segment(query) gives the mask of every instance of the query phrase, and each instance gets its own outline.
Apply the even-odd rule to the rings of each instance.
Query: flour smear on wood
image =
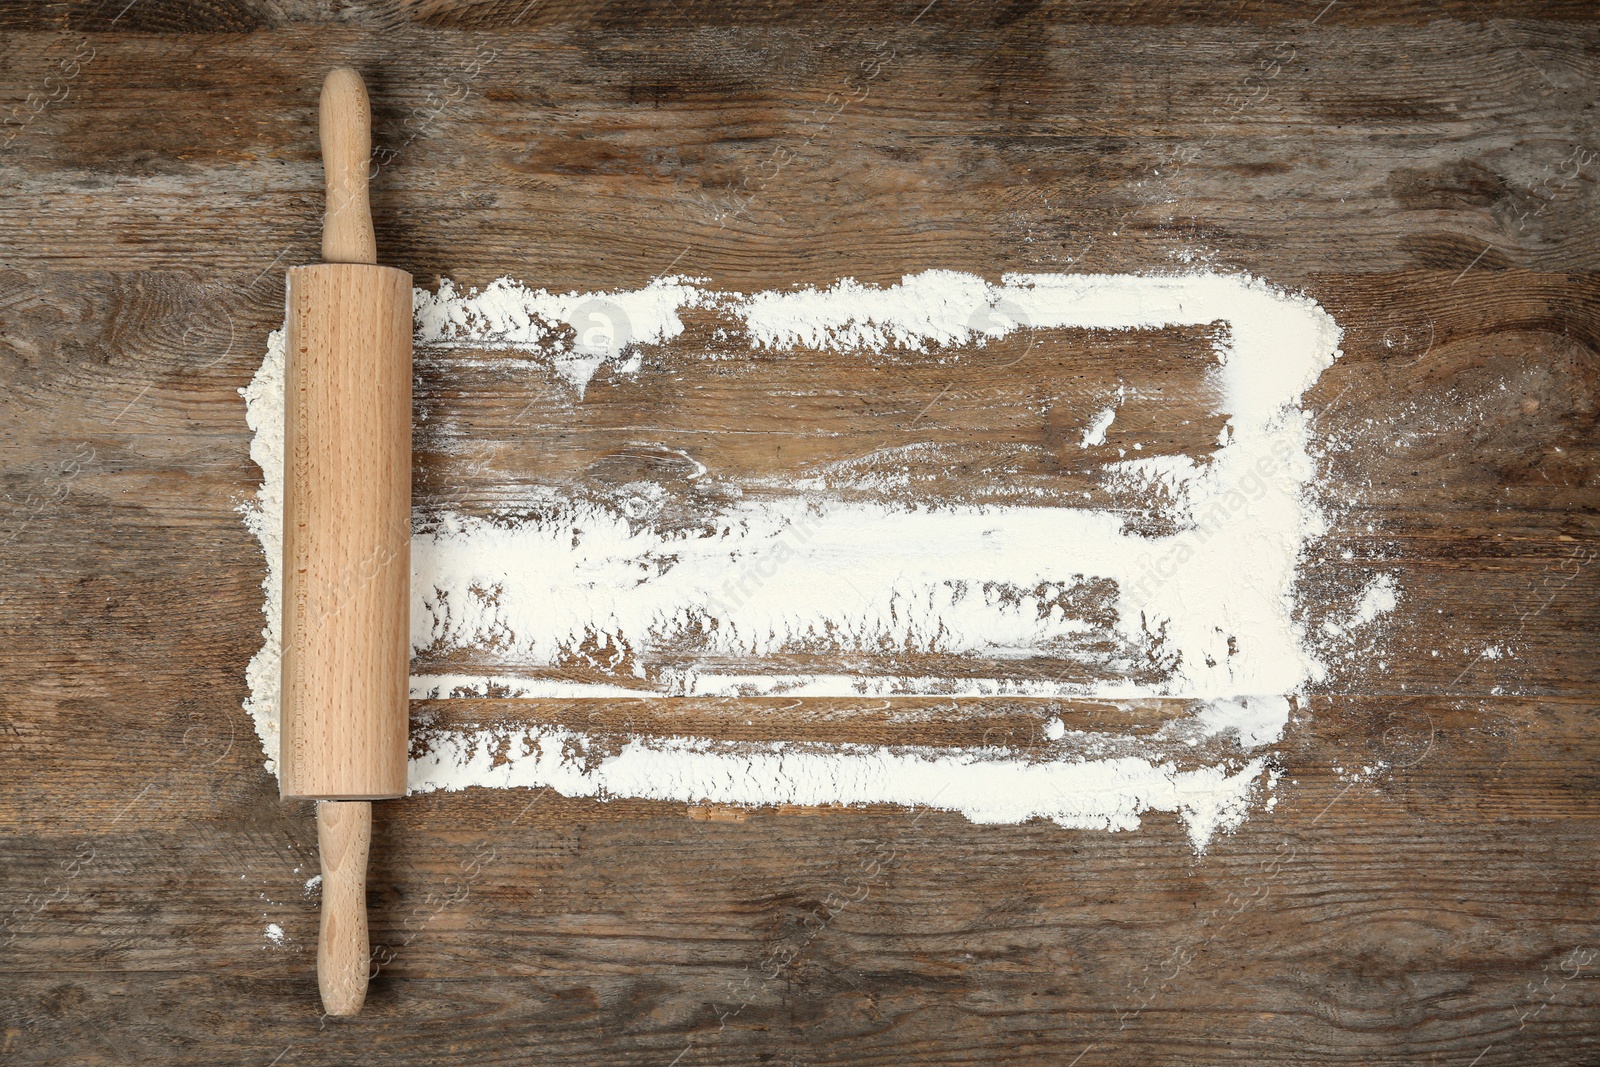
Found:
[[[683,334],[686,308],[717,317],[719,341],[758,355],[829,350],[858,358],[941,359],[1021,330],[1138,330],[1218,326],[1211,380],[1225,427],[1209,454],[1116,459],[1106,477],[1163,502],[1169,533],[1131,532],[1121,514],[1082,507],[911,502],[870,490],[846,468],[810,472],[758,495],[721,494],[691,530],[653,522],[653,500],[666,490],[643,481],[622,505],[548,487],[529,492],[516,517],[430,515],[413,529],[411,635],[414,653],[433,659],[463,652],[480,670],[412,675],[413,698],[666,696],[1180,698],[1193,709],[1165,740],[1228,736],[1237,755],[1198,766],[1154,742],[1141,754],[1090,759],[1051,717],[1044,748],[889,746],[634,737],[617,746],[562,726],[419,732],[411,790],[548,786],[568,795],[744,805],[889,803],[960,811],[979,823],[1047,818],[1067,827],[1130,829],[1147,810],[1178,813],[1197,848],[1239,823],[1276,780],[1262,748],[1282,738],[1294,696],[1326,670],[1297,617],[1296,569],[1307,541],[1323,532],[1301,396],[1339,355],[1340,328],[1317,303],[1242,275],[1007,275],[998,286],[970,274],[933,270],[881,288],[844,280],[829,287],[737,295],[675,276],[629,292],[549,294],[503,278],[482,290],[415,292],[418,349],[527,353],[523,373],[554,375],[579,403],[596,374],[645,375],[639,346],[668,344]],[[275,768],[281,588],[283,349],[278,333],[245,397],[263,484],[245,514],[267,557],[265,645],[250,666],[248,709]],[[1369,625],[1397,602],[1393,579],[1385,575],[1353,605],[1338,632]],[[1120,389],[1084,419],[1082,448],[1101,446],[1123,399]],[[1110,589],[1109,613],[1074,612],[1075,594]],[[1086,641],[1098,649],[1091,675],[1039,667],[1086,659]],[[693,479],[719,477],[710,456],[683,456]],[[907,672],[895,666],[921,655],[948,673]],[[820,652],[851,669],[796,670]],[[566,669],[581,650],[582,680]]]

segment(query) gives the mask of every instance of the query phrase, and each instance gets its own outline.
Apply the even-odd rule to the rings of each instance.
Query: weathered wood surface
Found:
[[[1351,4],[807,5],[469,3],[323,4],[116,2],[0,6],[0,176],[0,720],[0,1061],[23,1063],[885,1063],[1600,1063],[1596,622],[1600,208],[1594,100],[1600,41],[1590,4],[1436,3],[1398,11]],[[1184,254],[1310,292],[1346,326],[1345,355],[1307,398],[1325,440],[1332,527],[1304,571],[1312,607],[1393,569],[1407,595],[1382,646],[1353,648],[1280,746],[1282,800],[1197,860],[1174,818],[1115,836],[892,810],[744,812],[494,791],[418,797],[379,809],[370,908],[382,965],[363,1017],[335,1025],[316,1018],[310,808],[280,803],[240,704],[245,663],[258,644],[262,557],[234,510],[257,483],[239,396],[282,312],[282,267],[317,258],[320,188],[313,117],[322,70],[341,61],[361,67],[374,95],[381,163],[373,195],[384,262],[473,284],[507,273],[552,287],[636,287],[669,268],[742,291],[928,269],[1110,271],[1181,265]],[[468,721],[578,717],[597,729],[887,740],[884,723],[846,701],[796,712],[780,701],[744,717],[720,707],[428,703],[413,710]],[[938,723],[941,738],[1028,744],[1035,718],[1002,709]],[[460,455],[419,438],[417,503],[441,500]],[[1069,723],[1142,728],[1162,714],[1065,706]],[[951,436],[1004,408],[931,409]],[[532,468],[525,439],[494,457],[503,472]],[[883,400],[841,365],[833,388]],[[883,441],[917,410],[883,409]],[[1043,442],[1062,428],[1018,422],[1014,432]]]

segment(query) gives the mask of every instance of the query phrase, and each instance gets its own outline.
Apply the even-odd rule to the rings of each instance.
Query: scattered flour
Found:
[[[884,288],[844,280],[827,289],[744,294],[708,292],[686,278],[663,278],[638,291],[555,295],[506,280],[464,295],[447,282],[415,296],[419,345],[537,352],[580,397],[600,366],[642,374],[636,346],[681,336],[683,308],[704,308],[724,321],[719,336],[748,350],[833,349],[872,358],[889,349],[942,354],[949,345],[982,344],[1015,329],[1086,328],[1130,330],[1223,323],[1214,376],[1228,422],[1215,451],[1200,457],[1155,457],[1116,464],[1107,477],[1158,494],[1179,525],[1168,537],[1129,534],[1113,513],[1054,506],[909,506],[844,500],[804,485],[709,510],[695,535],[651,524],[648,506],[634,514],[579,500],[545,501],[538,518],[506,521],[444,516],[413,536],[412,645],[419,654],[462,650],[504,667],[471,674],[413,676],[412,695],[629,696],[707,694],[1186,697],[1200,709],[1189,721],[1205,735],[1233,734],[1245,751],[1281,738],[1292,694],[1325,672],[1295,620],[1295,571],[1305,540],[1322,532],[1300,396],[1338,355],[1339,328],[1315,302],[1240,276],[1010,275],[998,286],[972,275],[933,270]],[[797,744],[738,745],[703,738],[635,739],[599,762],[581,760],[585,734],[546,727],[518,732],[432,732],[411,768],[413,790],[547,785],[567,794],[742,804],[896,803],[954,809],[981,823],[1046,817],[1066,826],[1129,829],[1144,809],[1179,813],[1197,847],[1243,818],[1251,792],[1267,784],[1262,756],[1189,769],[1161,759],[1029,760],[1010,750]],[[275,768],[281,540],[283,338],[278,332],[245,395],[263,487],[246,518],[268,558],[263,648],[250,663],[248,709]],[[1062,682],[1026,670],[1028,662],[1071,653],[1074,640],[1096,629],[1051,600],[1094,581],[1114,583],[1115,637],[1122,650],[1097,681]],[[778,674],[766,665],[772,654],[817,646],[862,657],[861,674]],[[948,677],[907,677],[874,663],[882,649],[966,658],[979,668]],[[579,683],[545,670],[581,646],[611,651],[588,659],[606,680]],[[651,662],[649,649],[692,640],[717,669]],[[1371,621],[1396,603],[1392,576],[1366,590],[1350,619]],[[1083,445],[1102,443],[1115,408],[1097,417]],[[1153,681],[1130,672],[1139,663],[1160,665]],[[1045,731],[1052,742],[1066,733],[1058,718]]]
[[[1367,584],[1346,628],[1354,628],[1370,624],[1380,616],[1392,611],[1397,605],[1397,588],[1393,574],[1383,574],[1375,577]]]
[[[1394,610],[1398,603],[1398,587],[1393,574],[1385,573],[1373,577],[1364,587],[1355,607],[1342,623],[1330,619],[1323,622],[1322,631],[1329,636],[1338,637],[1372,624],[1382,616]]]
[[[1081,447],[1086,448],[1104,445],[1106,441],[1106,434],[1115,419],[1116,407],[1108,407],[1098,414],[1085,430],[1081,440]]]

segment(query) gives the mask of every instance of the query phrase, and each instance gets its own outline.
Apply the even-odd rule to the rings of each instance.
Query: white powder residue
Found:
[[[1289,720],[1292,705],[1285,697],[1275,696],[1242,697],[1210,701],[1195,717],[1207,735],[1236,733],[1242,748],[1250,750],[1279,740]]]
[[[1183,455],[1165,455],[1110,463],[1103,467],[1105,488],[1139,496],[1159,505],[1166,516],[1186,524],[1195,524],[1194,506],[1206,500],[1204,494],[1198,500],[1190,494],[1195,488],[1206,489],[1199,467],[1191,457]],[[1238,485],[1237,492],[1256,494],[1261,490],[1254,480]]]
[[[286,936],[282,927],[276,923],[267,923],[265,930],[265,937],[271,943],[277,945],[281,945],[285,942]]]
[[[1374,577],[1364,589],[1355,611],[1347,625],[1347,629],[1367,625],[1373,622],[1380,616],[1392,611],[1397,605],[1396,583],[1393,575],[1385,573]]]
[[[304,884],[304,892],[306,896],[310,896],[317,892],[320,888],[322,883],[322,877],[319,873],[306,880]]]
[[[1174,812],[1184,821],[1196,850],[1202,851],[1215,833],[1238,827],[1266,764],[1262,757],[1231,770],[1221,765],[1188,769],[1138,758],[1036,762],[1009,757],[1005,749],[958,749],[793,743],[754,745],[695,738],[631,739],[613,754],[588,760],[589,737],[561,727],[525,730],[422,734],[428,753],[411,763],[411,791],[458,790],[473,786],[551,788],[567,796],[624,797],[725,805],[853,805],[885,803],[959,811],[976,823],[1015,823],[1043,817],[1068,828],[1131,831],[1146,811]]]
[[[1204,457],[1160,456],[1111,465],[1106,481],[1159,502],[1181,529],[1163,538],[1128,533],[1114,512],[1064,507],[943,507],[845,502],[812,492],[763,496],[706,514],[700,529],[657,530],[647,514],[578,503],[513,523],[446,518],[414,541],[412,635],[416,651],[477,650],[487,676],[574,663],[612,675],[599,683],[667,694],[726,692],[713,675],[651,661],[651,648],[691,646],[737,676],[762,673],[756,660],[789,652],[940,654],[985,662],[921,689],[879,677],[870,664],[832,690],[821,675],[739,690],[837,696],[895,693],[1222,697],[1292,691],[1324,670],[1304,647],[1293,614],[1295,568],[1304,540],[1321,531],[1321,515],[1304,492],[1312,472],[1299,396],[1336,354],[1339,329],[1315,303],[1239,277],[1013,276],[997,287],[970,275],[931,271],[881,289],[846,281],[827,289],[713,298],[695,295],[691,302],[728,309],[756,347],[924,348],[978,337],[968,322],[1029,322],[1032,328],[1128,329],[1224,323],[1215,373],[1230,419],[1227,443]],[[1038,682],[1026,664],[1073,657],[1088,623],[1052,602],[1114,582],[1118,653],[1098,667],[1099,681]],[[542,692],[537,672],[514,684],[529,696],[569,694],[570,680]],[[497,342],[516,315],[499,311],[482,340]],[[1006,660],[1010,677],[986,674],[990,660]],[[1159,673],[1155,681],[1130,680],[1142,665]]]
[[[1065,540],[1073,544],[1076,574],[1113,572],[1124,581],[1139,572],[1114,566],[1121,537],[1117,517],[1071,509],[1015,508],[958,511],[902,510],[874,504],[809,505],[794,499],[738,505],[719,514],[714,533],[663,534],[638,526],[620,515],[585,508],[555,520],[504,525],[460,519],[414,540],[413,645],[417,650],[489,647],[511,664],[570,664],[576,650],[595,643],[631,664],[618,677],[676,695],[726,691],[712,671],[676,676],[664,668],[648,673],[641,652],[651,643],[682,645],[693,636],[703,656],[751,662],[802,647],[826,647],[858,655],[891,648],[953,654],[1050,648],[1090,628],[1049,604],[1077,575],[1041,576],[1040,561]],[[800,676],[791,687],[817,695],[849,695],[864,691],[855,677],[819,692],[820,676]],[[983,679],[967,677],[958,691],[945,684],[933,691],[977,693]],[[1139,618],[1127,619],[1125,640],[1139,641]],[[531,682],[521,688],[533,695],[552,695]]]
[[[1323,632],[1333,638],[1370,625],[1384,615],[1394,610],[1398,603],[1398,587],[1393,574],[1385,573],[1374,577],[1365,586],[1355,607],[1343,621],[1326,620],[1322,626]]]
[[[752,342],[763,347],[805,346],[851,352],[896,347],[914,351],[1002,336],[1017,329],[1078,328],[1132,330],[1227,323],[1232,337],[1218,351],[1226,411],[1238,419],[1235,431],[1266,432],[1276,416],[1297,405],[1300,396],[1335,358],[1341,332],[1330,316],[1311,299],[1287,293],[1247,276],[1204,273],[1167,276],[1010,274],[996,287],[969,273],[929,270],[889,287],[868,287],[847,278],[829,289],[763,293],[730,302]]]
[[[1115,420],[1116,408],[1112,406],[1105,409],[1096,416],[1085,430],[1081,439],[1081,447],[1086,448],[1105,445],[1107,432]]]
[[[1016,329],[1139,329],[1222,324],[1213,376],[1228,423],[1215,451],[1202,456],[1158,456],[1107,467],[1106,483],[1155,500],[1175,532],[1145,537],[1108,511],[1056,506],[919,505],[837,499],[822,478],[705,508],[695,529],[657,525],[647,492],[639,509],[545,497],[536,518],[496,520],[442,516],[413,538],[412,647],[427,656],[465,653],[475,673],[412,676],[412,695],[596,696],[709,694],[1173,696],[1209,702],[1194,722],[1204,734],[1235,733],[1246,751],[1280,738],[1291,694],[1326,670],[1295,621],[1295,571],[1305,540],[1322,532],[1300,395],[1338,355],[1339,328],[1316,303],[1245,277],[1198,274],[1167,277],[1012,275],[997,286],[971,275],[933,270],[884,288],[844,280],[829,288],[741,295],[709,293],[674,277],[632,292],[554,295],[504,280],[465,296],[444,282],[437,294],[417,292],[418,344],[538,352],[579,395],[603,363],[639,373],[635,343],[662,343],[682,334],[681,308],[707,308],[727,320],[718,336],[759,349],[921,352],[994,339]],[[1038,764],[991,751],[803,745],[727,746],[706,739],[638,740],[586,770],[556,759],[548,730],[523,736],[529,751],[497,765],[479,734],[438,734],[413,765],[413,789],[544,783],[574,794],[729,803],[898,803],[953,808],[982,823],[1046,817],[1066,825],[1128,828],[1141,810],[1178,811],[1198,844],[1238,822],[1261,761],[1184,770],[1156,760],[1060,760]],[[282,337],[276,334],[246,396],[264,485],[247,517],[268,558],[265,644],[251,664],[249,709],[275,766],[282,499]],[[772,671],[772,656],[799,652],[832,655],[855,673]],[[1083,641],[1109,635],[1071,597],[1102,600],[1111,611],[1115,653],[1085,653]],[[895,661],[929,653],[971,666],[952,676],[906,676]],[[716,476],[713,456],[688,456],[702,476]],[[1046,664],[1084,665],[1070,680]],[[1116,409],[1095,419],[1101,442]],[[706,661],[683,664],[683,648]]]
[[[264,474],[255,500],[240,508],[247,526],[260,542],[268,566],[262,585],[265,594],[263,644],[248,665],[246,675],[249,691],[244,704],[262,741],[268,772],[276,773],[280,742],[279,708],[281,645],[284,472],[284,414],[285,334],[281,329],[269,334],[267,353],[248,386],[240,390],[246,401],[248,426],[253,432],[250,454]]]
[[[1160,545],[1122,532],[1120,516],[1089,510],[1045,507],[923,508],[779,498],[735,505],[719,513],[713,533],[664,534],[602,509],[581,508],[556,518],[505,525],[476,519],[452,519],[413,539],[412,645],[418,652],[468,649],[509,666],[574,664],[609,672],[616,681],[586,695],[563,679],[547,690],[531,677],[516,687],[529,696],[612,695],[617,683],[677,696],[728,692],[716,671],[677,672],[647,659],[652,646],[694,647],[705,657],[749,664],[730,676],[740,679],[767,657],[803,649],[827,648],[856,658],[862,669],[851,676],[803,675],[756,691],[827,696],[898,693],[1213,697],[1291,691],[1309,671],[1281,598],[1266,601],[1245,583],[1249,564],[1224,531],[1194,543],[1193,564],[1154,578]],[[1088,576],[1141,592],[1117,600],[1117,632],[1128,659],[1162,657],[1171,664],[1160,683],[1138,685],[1118,676],[1096,684],[987,678],[981,674],[875,685],[874,660],[892,663],[907,651],[998,661],[1020,674],[1029,659],[1045,660],[1097,629],[1061,606],[1063,595],[1082,586]],[[1158,650],[1151,630],[1165,635]]]
[[[930,343],[948,346],[1003,336],[1018,324],[1015,315],[996,314],[996,288],[971,274],[933,270],[905,278],[899,285],[884,287],[867,286],[848,278],[825,290],[807,289],[756,294],[741,302],[737,309],[751,343],[764,348],[830,348],[836,350],[883,350],[891,347],[924,352]]]
[[[685,329],[677,311],[701,302],[707,294],[684,279],[666,276],[636,291],[555,294],[528,288],[508,278],[500,278],[482,290],[461,294],[449,280],[442,281],[437,293],[415,290],[416,344],[438,347],[506,348],[548,356],[556,373],[582,394],[601,365],[614,362],[623,373],[637,371],[637,357],[623,358],[633,345],[661,343],[678,336]]]

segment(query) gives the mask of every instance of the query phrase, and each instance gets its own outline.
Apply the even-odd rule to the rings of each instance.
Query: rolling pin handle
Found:
[[[369,99],[360,75],[351,68],[337,68],[329,72],[323,84],[320,103],[319,124],[325,181],[325,212],[322,243],[322,261],[329,263],[376,264],[376,247],[367,187],[371,150],[371,116]]]
[[[359,1013],[365,1000],[369,978],[370,954],[366,908],[366,877],[371,835],[371,803],[366,801],[318,801],[316,811],[322,879],[322,900],[317,964],[318,984],[324,1011],[331,1016],[352,1016]]]

